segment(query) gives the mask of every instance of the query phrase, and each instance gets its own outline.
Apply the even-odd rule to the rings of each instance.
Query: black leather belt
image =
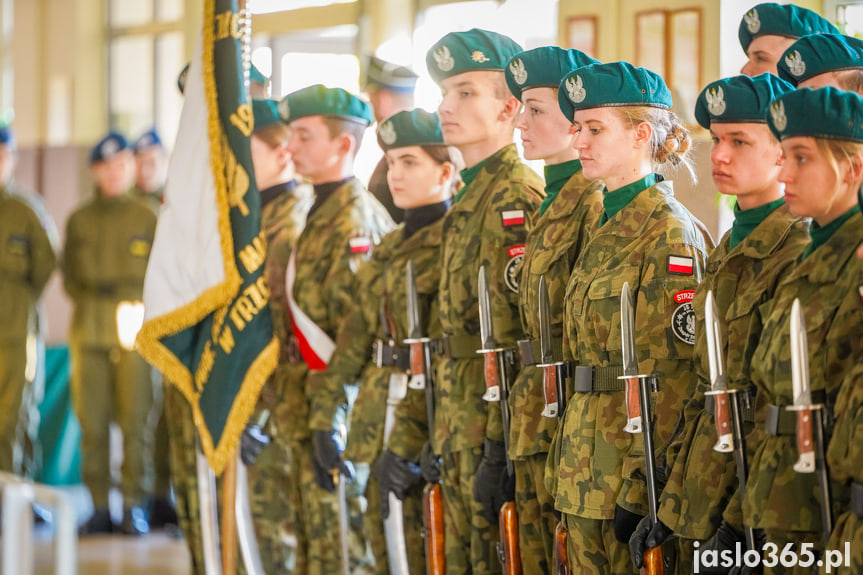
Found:
[[[463,334],[457,335],[443,334],[441,339],[440,352],[443,355],[451,359],[476,359],[481,357],[476,353],[481,347],[481,341],[479,335]]]
[[[617,378],[623,375],[623,370],[622,366],[595,367],[589,366],[575,366],[573,376],[573,388],[574,392],[582,393],[597,392],[610,392],[623,391],[625,387],[624,381]]]
[[[765,431],[769,434],[775,436],[787,436],[796,434],[797,417],[797,412],[787,410],[787,404],[782,406],[770,404],[767,408],[767,415],[765,423]],[[818,404],[824,403],[825,393],[821,390],[814,390],[811,393],[813,403]]]
[[[748,390],[742,390],[735,393],[741,393],[745,394],[741,398],[741,402],[743,421],[750,423],[754,423],[754,410],[752,407],[752,396]],[[704,408],[706,412],[712,415],[715,415],[715,395],[705,395],[705,401]]]
[[[520,363],[522,367],[536,365],[540,363],[541,354],[540,343],[538,339],[524,339],[517,342]],[[552,351],[554,360],[559,361],[563,358],[562,345],[562,338],[552,338]]]
[[[856,515],[861,518],[863,518],[863,484],[855,482],[853,482],[851,486],[851,497],[850,510]]]
[[[409,348],[396,346],[386,343],[382,340],[377,340],[373,345],[373,350],[372,359],[377,367],[396,367],[402,369],[409,369],[410,363]]]

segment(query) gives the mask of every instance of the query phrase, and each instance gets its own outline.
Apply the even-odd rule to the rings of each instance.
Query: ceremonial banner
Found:
[[[273,337],[268,291],[264,275],[265,242],[260,229],[260,198],[255,182],[249,145],[254,121],[248,93],[248,63],[243,63],[250,33],[250,20],[238,11],[238,0],[204,0],[204,29],[186,79],[184,105],[144,287],[145,322],[137,338],[139,352],[181,390],[191,405],[204,452],[217,475],[236,451],[239,437],[255,405],[260,389],[277,363],[278,346]]]

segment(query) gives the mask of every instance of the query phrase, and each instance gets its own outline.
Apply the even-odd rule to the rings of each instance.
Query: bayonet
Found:
[[[812,404],[808,365],[808,347],[805,323],[799,299],[795,298],[792,305],[790,321],[791,366],[793,403],[788,410],[797,412],[797,438],[798,460],[793,467],[797,473],[817,473],[819,485],[822,529],[825,547],[829,540],[833,525],[831,504],[830,485],[825,459],[824,418],[824,404]]]
[[[423,353],[424,345],[429,343],[430,339],[423,336],[415,274],[414,264],[410,259],[406,265],[406,290],[408,337],[403,341],[410,346],[411,377],[409,384],[410,389],[423,390],[426,385],[426,375],[423,363]]]
[[[540,363],[536,366],[543,370],[543,386],[545,405],[541,415],[549,418],[562,416],[564,410],[563,377],[562,370],[564,363],[555,361],[553,350],[553,343],[551,329],[551,318],[548,291],[544,276],[540,276],[538,294],[538,308],[540,355]]]
[[[733,439],[729,401],[729,394],[723,356],[724,344],[722,337],[722,329],[719,319],[719,314],[712,291],[707,292],[705,307],[705,325],[708,353],[711,390],[705,393],[714,397],[714,418],[718,440],[713,450],[726,453],[733,451]]]
[[[625,401],[627,412],[627,423],[623,430],[633,434],[642,432],[642,415],[639,403],[639,371],[635,346],[634,327],[634,312],[631,293],[628,282],[624,282],[621,294],[621,325],[623,368],[623,376],[625,387]]]
[[[482,348],[476,352],[484,355],[484,369],[486,389],[483,399],[489,402],[500,402],[500,378],[503,374],[498,370],[498,355],[502,350],[497,348],[494,337],[490,299],[485,270],[485,266],[480,266],[478,281],[478,293],[480,328],[481,342]]]

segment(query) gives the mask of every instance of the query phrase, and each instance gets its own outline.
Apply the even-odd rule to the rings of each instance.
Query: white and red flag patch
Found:
[[[349,239],[349,245],[351,253],[367,253],[370,251],[372,244],[371,238],[367,237],[354,237]]]
[[[683,256],[669,255],[667,259],[667,271],[674,274],[689,275],[693,274],[694,264],[694,258],[690,256]]]
[[[524,210],[509,210],[501,212],[502,222],[503,226],[522,225],[524,224]]]

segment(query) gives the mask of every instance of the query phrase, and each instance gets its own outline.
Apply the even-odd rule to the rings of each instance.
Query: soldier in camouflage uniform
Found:
[[[653,171],[662,164],[685,165],[690,138],[671,111],[671,94],[661,78],[648,70],[620,62],[587,66],[566,75],[560,86],[559,103],[566,116],[573,119],[578,134],[575,141],[585,176],[604,180],[603,214],[580,255],[566,289],[564,319],[564,356],[574,362],[573,392],[549,455],[549,465],[557,470],[547,480],[568,531],[568,555],[574,573],[635,574],[626,544],[639,519],[647,514],[644,450],[641,435],[624,432],[627,421],[622,381],[622,346],[620,322],[620,292],[627,281],[633,294],[635,311],[635,353],[640,373],[657,375],[660,392],[655,396],[654,441],[659,450],[667,443],[681,407],[694,389],[691,358],[694,335],[694,314],[687,297],[700,282],[711,241],[703,225],[674,198],[672,184]]]
[[[754,451],[743,506],[743,523],[764,531],[766,541],[781,550],[789,542],[799,551],[803,542],[812,543],[816,551],[822,549],[818,488],[815,474],[799,474],[792,469],[798,455],[795,439],[796,414],[785,409],[792,401],[790,354],[790,310],[794,299],[801,300],[808,343],[810,380],[814,402],[834,405],[841,380],[863,359],[863,346],[857,332],[863,318],[863,262],[854,257],[863,218],[856,202],[856,192],[863,179],[863,133],[858,122],[846,121],[863,115],[863,97],[830,87],[821,89],[793,91],[779,97],[769,106],[768,125],[781,142],[785,158],[779,178],[785,186],[785,200],[794,215],[812,217],[811,242],[792,271],[782,279],[764,316],[764,327],[752,360],[751,378],[758,391],[756,418],[757,437],[748,437]],[[765,569],[765,574],[808,573],[809,568],[780,566]]]
[[[501,572],[495,548],[498,539],[497,516],[503,502],[513,497],[503,485],[506,465],[500,402],[488,402],[482,398],[485,388],[482,357],[476,353],[480,348],[478,306],[478,270],[484,265],[487,273],[495,335],[498,346],[513,348],[522,331],[518,317],[518,286],[525,241],[542,198],[542,180],[520,162],[511,135],[520,103],[507,91],[503,70],[509,58],[523,50],[509,38],[483,29],[447,34],[428,51],[426,59],[430,74],[442,89],[443,100],[438,109],[445,142],[460,149],[467,167],[462,173],[464,185],[443,223],[442,273],[440,279],[440,311],[443,353],[436,363],[435,415],[433,451],[440,455],[447,571],[480,574]]]
[[[673,532],[680,544],[677,573],[692,574],[693,540],[706,540],[716,532],[728,501],[739,485],[734,454],[714,451],[718,439],[713,414],[713,399],[705,394],[711,387],[708,350],[704,324],[706,295],[711,289],[724,327],[726,349],[724,362],[729,389],[749,391],[752,356],[762,325],[759,307],[769,301],[777,284],[795,263],[808,242],[808,222],[792,215],[782,199],[782,186],[778,179],[782,158],[781,147],[765,124],[768,103],[776,96],[794,89],[791,85],[768,73],[753,78],[739,76],[710,83],[701,93],[696,103],[695,116],[702,127],[711,131],[714,143],[711,154],[714,181],[720,192],[736,197],[734,224],[711,253],[704,279],[695,291],[692,302],[696,319],[694,366],[698,381],[694,396],[687,402],[679,425],[685,425],[671,445],[667,459],[669,477],[659,501],[659,523],[648,536],[649,523],[643,520],[633,538],[633,561],[643,556],[645,537],[647,547],[656,547]],[[732,526],[742,534],[742,523],[738,520]]]
[[[162,408],[156,400],[150,367],[133,349],[135,326],[124,324],[121,314],[124,304],[141,306],[144,276],[156,225],[156,217],[151,210],[127,193],[132,183],[133,158],[125,137],[111,132],[93,148],[90,157],[91,171],[99,186],[96,195],[71,215],[67,223],[65,250],[63,260],[64,285],[75,306],[70,335],[70,349],[73,369],[71,387],[74,406],[82,429],[82,478],[92,495],[95,513],[83,528],[84,533],[112,532],[113,527],[108,509],[108,496],[111,485],[109,470],[109,423],[115,420],[123,432],[122,490],[125,508],[122,529],[125,533],[139,535],[149,531],[144,501],[152,480],[152,456],[155,409]]]
[[[777,66],[785,50],[799,37],[814,34],[838,34],[836,27],[828,21],[813,11],[792,4],[782,5],[775,3],[763,3],[757,5],[745,13],[739,25],[738,35],[741,46],[746,54],[748,61],[741,70],[741,74],[755,76],[764,73],[777,74]]]
[[[368,104],[343,90],[316,85],[291,93],[280,102],[280,117],[292,127],[288,150],[292,155],[297,170],[314,184],[315,199],[287,266],[286,294],[292,331],[284,382],[275,409],[275,434],[283,437],[291,449],[293,466],[290,477],[291,501],[297,511],[298,571],[314,574],[338,572],[341,561],[339,546],[338,507],[331,471],[337,469],[349,480],[353,472],[340,458],[343,445],[338,430],[344,423],[345,413],[341,411],[339,421],[309,419],[310,410],[326,391],[309,379],[308,374],[325,369],[333,350],[338,324],[347,314],[353,300],[354,276],[360,264],[371,256],[372,248],[393,225],[386,211],[362,186],[353,175],[353,159],[365,129],[372,119]],[[351,562],[355,567],[370,564],[370,556],[362,531],[361,509],[364,504],[354,485],[348,485],[351,511]]]
[[[443,141],[437,116],[421,110],[395,113],[378,128],[378,140],[389,164],[388,176],[396,205],[405,210],[405,223],[386,235],[375,249],[371,259],[360,266],[356,279],[357,300],[339,329],[336,349],[326,371],[309,376],[310,386],[328,390],[320,399],[330,398],[330,404],[318,400],[313,403],[312,422],[319,418],[333,420],[337,409],[347,409],[346,387],[359,385],[359,392],[352,410],[345,458],[357,467],[377,464],[365,492],[369,505],[364,517],[366,531],[376,559],[376,573],[389,573],[386,543],[383,533],[383,520],[389,511],[386,496],[391,489],[404,501],[404,532],[411,572],[422,572],[425,567],[421,534],[422,514],[419,491],[410,489],[419,483],[418,451],[407,458],[383,449],[386,436],[391,437],[395,421],[394,404],[408,394],[409,348],[400,342],[407,337],[405,271],[407,262],[412,260],[419,278],[418,291],[424,294],[427,307],[421,312],[431,325],[439,325],[437,316],[431,319],[430,313],[437,310],[428,297],[429,283],[438,277],[442,218],[449,206],[457,172]]]
[[[510,458],[514,461],[516,502],[519,528],[519,549],[523,572],[540,574],[553,572],[553,537],[558,520],[554,515],[554,500],[545,487],[543,478],[549,446],[557,428],[558,416],[554,413],[544,415],[543,370],[535,365],[542,362],[539,351],[538,290],[540,277],[545,277],[550,299],[550,318],[556,356],[555,361],[562,361],[563,295],[573,266],[582,248],[587,242],[587,231],[594,227],[602,212],[601,184],[585,177],[573,145],[574,131],[570,120],[561,114],[558,102],[558,86],[562,78],[571,71],[597,61],[581,52],[553,47],[546,47],[522,52],[510,60],[505,71],[507,83],[512,94],[522,101],[524,107],[515,124],[520,131],[526,159],[545,160],[546,197],[540,207],[538,219],[527,236],[519,292],[521,323],[525,338],[519,341],[521,369],[510,394],[512,415],[510,435]]]
[[[135,182],[132,193],[150,207],[158,215],[162,200],[167,173],[168,158],[159,136],[155,129],[151,129],[141,135],[135,142],[133,147],[135,158],[136,171]]]
[[[4,411],[3,424],[0,430],[0,471],[21,474],[27,471],[24,459],[27,454],[24,448],[33,422],[29,416],[37,407],[33,401],[36,354],[35,344],[38,333],[38,302],[44,288],[56,264],[53,224],[39,213],[22,194],[13,189],[12,180],[16,151],[14,133],[9,126],[0,126],[0,403]]]

